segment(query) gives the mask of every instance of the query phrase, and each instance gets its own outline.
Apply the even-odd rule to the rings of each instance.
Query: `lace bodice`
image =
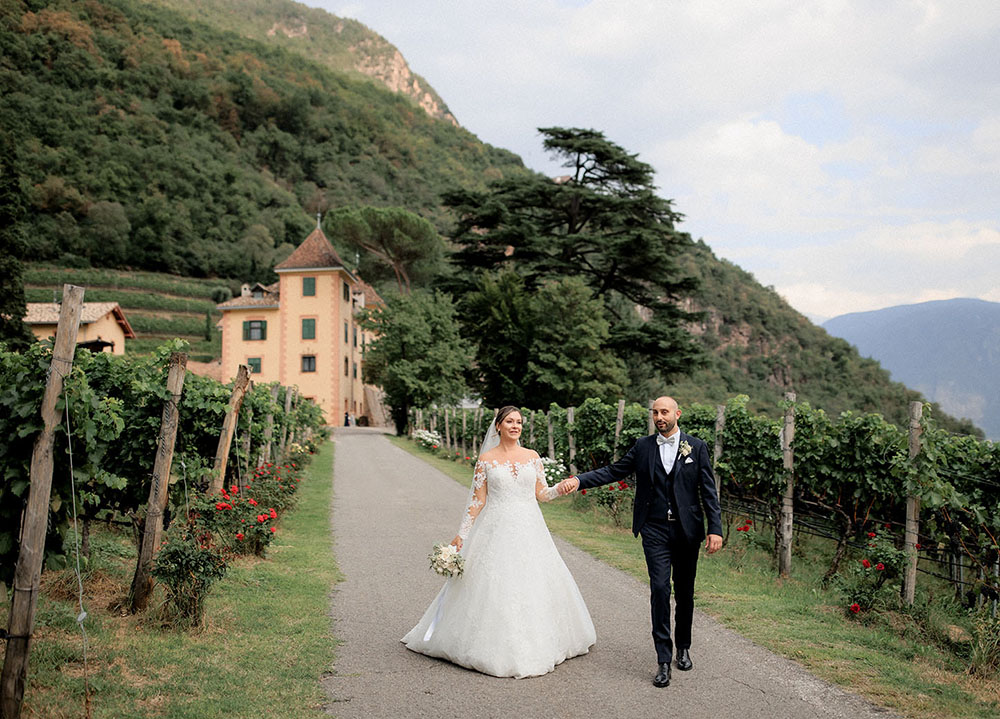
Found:
[[[555,495],[546,484],[544,467],[539,457],[524,462],[500,461],[496,460],[478,461],[475,466],[471,496],[458,533],[464,542],[478,515],[488,501],[501,505],[509,502],[538,501],[547,501]]]

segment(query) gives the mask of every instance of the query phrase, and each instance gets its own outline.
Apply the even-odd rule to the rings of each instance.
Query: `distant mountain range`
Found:
[[[983,429],[989,439],[1000,440],[1000,303],[971,299],[955,299],[891,307],[874,311],[847,314],[830,319],[822,325],[831,335],[842,338],[857,347],[860,353],[876,360],[891,373],[893,379],[919,391],[953,416],[967,418]]]

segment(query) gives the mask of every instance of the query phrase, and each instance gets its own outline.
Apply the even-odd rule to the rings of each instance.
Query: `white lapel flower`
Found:
[[[687,457],[691,453],[692,449],[691,445],[685,440],[680,442],[678,452],[679,456],[683,457]]]

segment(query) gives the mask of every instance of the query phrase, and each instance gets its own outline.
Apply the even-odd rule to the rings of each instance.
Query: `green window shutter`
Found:
[[[243,329],[243,340],[246,341],[250,339],[250,325],[249,321],[245,321],[242,323]]]
[[[315,327],[316,319],[302,319],[302,339],[315,339]]]
[[[260,339],[265,341],[267,338],[267,321],[260,321],[261,330],[261,334]]]
[[[303,277],[303,296],[315,296],[316,292],[316,281],[315,277]]]

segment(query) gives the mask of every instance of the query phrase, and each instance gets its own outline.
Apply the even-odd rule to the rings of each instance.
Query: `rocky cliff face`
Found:
[[[458,122],[448,109],[419,77],[412,73],[403,55],[394,47],[379,37],[371,37],[350,48],[356,59],[355,69],[364,74],[377,79],[393,91],[410,97],[431,116],[447,121],[457,126]]]
[[[358,23],[328,16],[334,23],[331,28],[335,34],[345,39],[352,63],[351,69],[378,81],[394,92],[410,97],[429,115],[458,126],[458,122],[442,100],[427,82],[412,72],[401,52],[386,40]],[[269,38],[280,36],[294,40],[307,40],[311,37],[309,20],[305,16],[287,15],[274,22],[265,34]],[[330,28],[321,25],[315,39],[322,41],[322,36],[329,33]],[[360,34],[362,38],[350,42]]]

